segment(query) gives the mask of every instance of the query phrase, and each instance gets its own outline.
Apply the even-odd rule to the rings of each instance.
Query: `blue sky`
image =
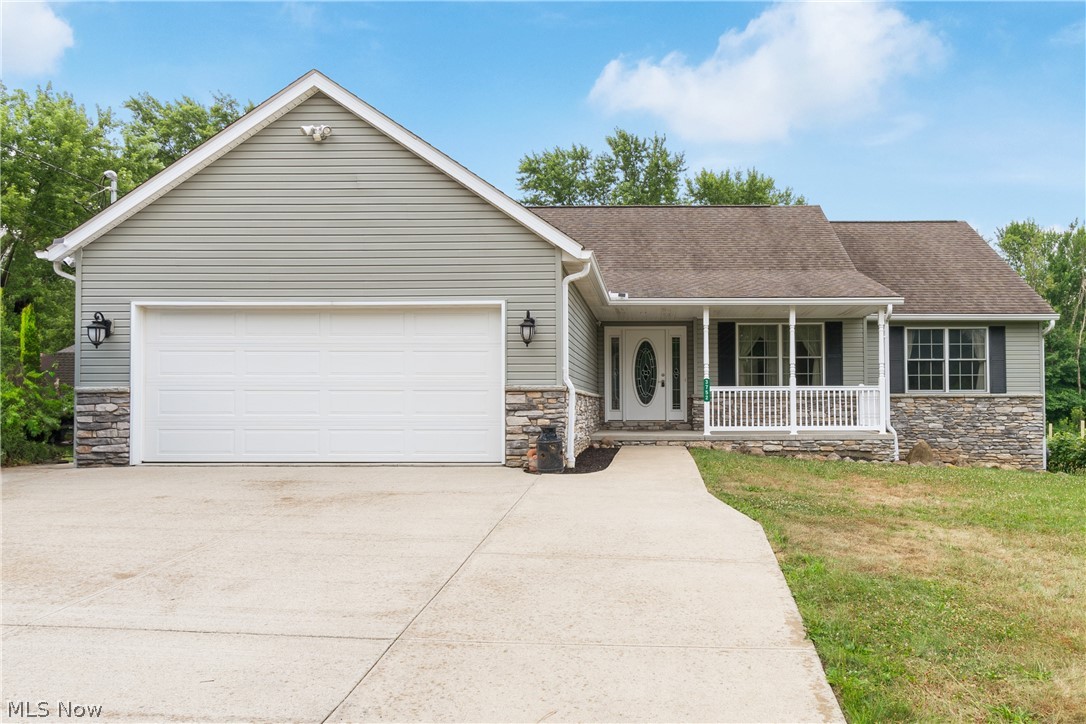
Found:
[[[124,99],[143,90],[166,100],[185,94],[207,101],[216,89],[257,103],[315,67],[515,198],[517,161],[524,153],[577,142],[599,149],[606,134],[618,126],[641,134],[666,133],[673,150],[685,150],[689,169],[755,166],[821,205],[830,219],[965,219],[987,237],[1011,220],[1032,217],[1043,225],[1062,226],[1086,214],[1086,3],[1034,3],[771,4],[757,3],[121,3],[15,3],[3,0],[3,83],[28,89],[49,82],[87,106],[120,106]]]

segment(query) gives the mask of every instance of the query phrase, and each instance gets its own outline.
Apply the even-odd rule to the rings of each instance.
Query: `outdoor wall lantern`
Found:
[[[100,312],[95,312],[93,316],[93,320],[86,328],[88,338],[96,349],[107,338],[111,335],[112,322],[104,318],[104,315]]]
[[[529,310],[524,320],[519,324],[522,338],[526,346],[530,344],[534,336],[536,323]]]

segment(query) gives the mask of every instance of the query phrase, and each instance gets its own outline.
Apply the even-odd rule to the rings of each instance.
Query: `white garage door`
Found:
[[[205,308],[148,308],[144,312],[141,458],[149,462],[499,462],[503,461],[501,320],[499,308],[398,308],[225,309]]]

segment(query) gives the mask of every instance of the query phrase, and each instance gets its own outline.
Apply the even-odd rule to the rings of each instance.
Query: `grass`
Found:
[[[1086,722],[1086,477],[996,470],[801,461],[692,449],[710,493],[763,524],[846,718],[853,722],[915,721]]]

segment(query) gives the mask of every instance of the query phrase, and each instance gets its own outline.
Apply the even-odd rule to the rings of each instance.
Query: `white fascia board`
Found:
[[[667,305],[674,306],[718,306],[741,305],[785,305],[810,306],[834,304],[861,305],[879,305],[903,303],[904,299],[899,297],[850,298],[805,298],[653,298],[609,299],[609,306]]]
[[[56,261],[91,242],[172,189],[316,93],[323,93],[389,137],[556,247],[580,260],[588,260],[591,254],[578,243],[455,161],[428,144],[319,72],[315,70],[306,74],[233,123],[225,129],[70,233],[58,239],[47,249],[45,258]]]
[[[1016,321],[1021,322],[1058,320],[1060,315],[1055,313],[1049,314],[949,314],[895,314],[891,315],[894,321],[919,322],[996,321]],[[868,318],[873,318],[872,314]]]

